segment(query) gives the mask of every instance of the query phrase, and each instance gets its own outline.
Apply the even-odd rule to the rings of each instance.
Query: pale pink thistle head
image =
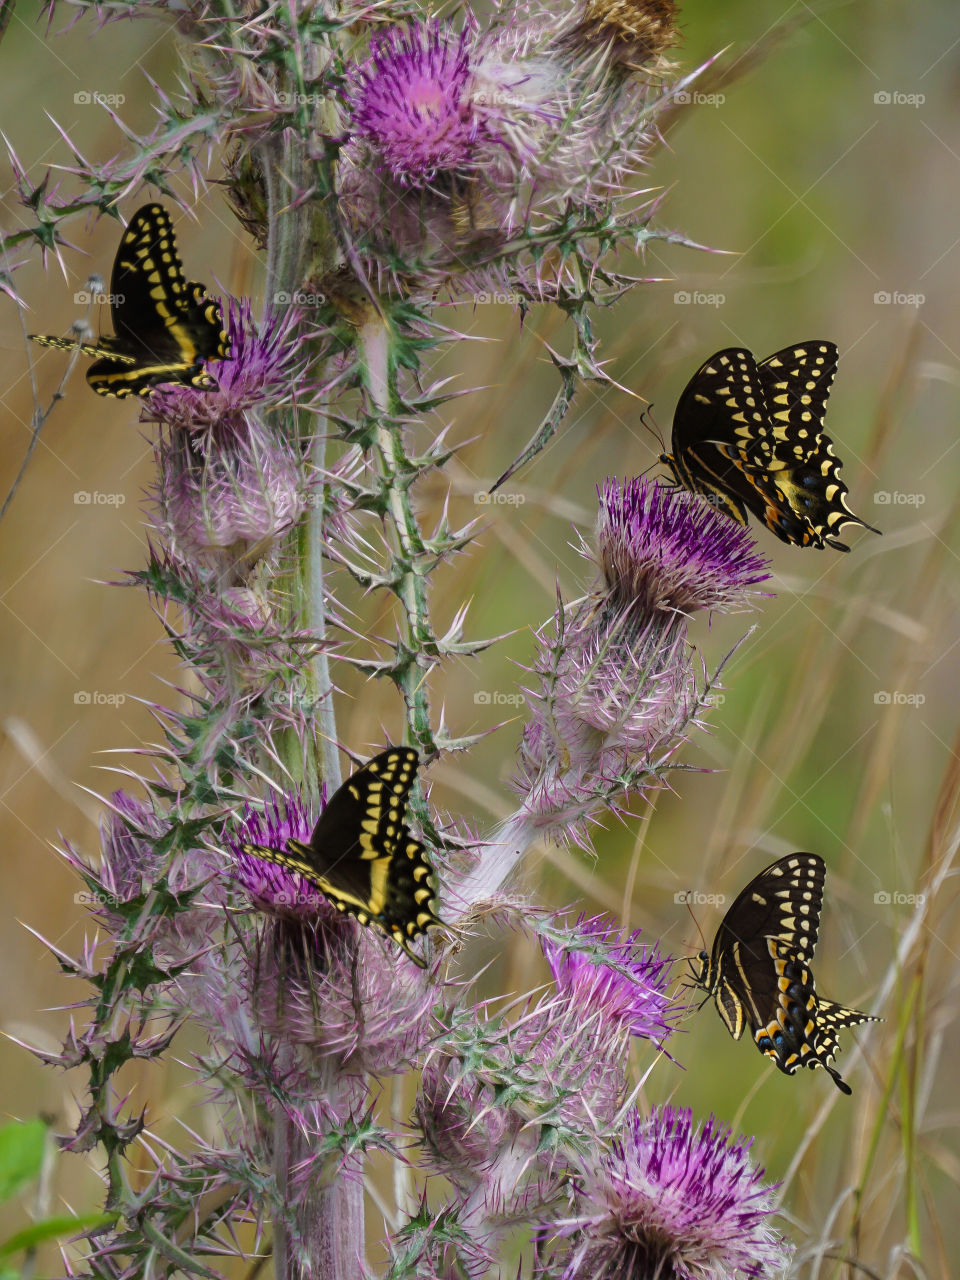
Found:
[[[562,841],[574,840],[588,848],[587,823],[605,801],[617,807],[625,793],[655,782],[653,774],[678,744],[699,704],[696,681],[683,629],[675,625],[672,615],[660,619],[632,611],[611,613],[606,602],[590,599],[570,618],[562,608],[539,636],[540,650],[534,669],[538,685],[525,691],[530,714],[521,742],[517,785],[531,821]]]
[[[481,1239],[486,1222],[533,1214],[554,1195],[563,1171],[548,1143],[541,1148],[540,1126],[533,1122],[526,1101],[537,1088],[538,1065],[516,1070],[530,1058],[528,1039],[507,1031],[505,1038],[495,1036],[484,1054],[478,1055],[479,1044],[472,1046],[471,1058],[479,1064],[475,1072],[460,1058],[440,1052],[431,1056],[423,1069],[416,1107],[417,1124],[423,1136],[427,1167],[449,1179],[463,1198],[461,1224],[477,1220]],[[543,1115],[552,1112],[556,1100],[552,1089],[540,1090],[535,1106]],[[519,1087],[515,1094],[508,1083],[513,1074]]]
[[[422,1071],[416,1106],[417,1123],[424,1137],[427,1158],[431,1167],[448,1178],[466,1195],[481,1185],[491,1164],[502,1151],[515,1141],[523,1126],[522,1119],[507,1108],[493,1105],[493,1091],[480,1076],[471,1073],[459,1058],[439,1050],[430,1056]]]
[[[628,1123],[623,1137],[582,1176],[578,1189],[579,1213],[573,1218],[544,1227],[543,1234],[567,1239],[565,1280],[698,1280],[775,1280],[790,1261],[791,1248],[769,1224],[776,1207],[775,1186],[763,1181],[764,1173],[749,1159],[749,1142],[731,1140],[731,1131],[712,1119],[695,1130],[690,1111],[663,1106],[646,1119],[637,1112]]]
[[[437,973],[420,970],[396,946],[377,931],[359,926],[351,917],[334,912],[332,917],[321,913],[311,922],[278,917],[263,929],[253,949],[246,982],[249,1007],[257,1025],[274,1038],[303,1048],[312,1059],[331,1058],[339,1072],[354,1076],[395,1074],[408,1067],[433,1033],[432,1014],[438,996]]]
[[[298,447],[276,434],[268,425],[249,419],[240,426],[224,425],[208,432],[190,432],[173,428],[164,433],[157,447],[158,476],[156,521],[177,557],[222,571],[266,555],[279,537],[297,521],[305,508],[307,494]]]
[[[140,800],[121,789],[111,795],[109,814],[101,820],[100,829],[102,859],[100,870],[100,879],[106,894],[115,896],[121,903],[141,895],[157,878],[168,859],[156,851],[164,826],[153,805]]]

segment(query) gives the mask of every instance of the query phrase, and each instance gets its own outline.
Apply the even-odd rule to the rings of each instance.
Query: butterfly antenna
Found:
[[[665,451],[665,444],[662,433],[652,416],[653,404],[651,403],[640,415],[640,422],[650,433],[657,441],[661,453]]]
[[[690,905],[689,896],[688,892],[684,897],[684,904],[693,922],[699,936],[701,945],[700,949],[705,951],[708,949],[706,945],[706,940]]]

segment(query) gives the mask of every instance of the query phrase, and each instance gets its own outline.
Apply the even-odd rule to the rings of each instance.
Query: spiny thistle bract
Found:
[[[364,1179],[393,1164],[398,1194],[381,1227],[393,1279],[479,1274],[500,1264],[523,1225],[543,1277],[623,1275],[705,1280],[780,1258],[769,1188],[716,1124],[694,1134],[686,1112],[633,1116],[635,1059],[658,1065],[646,1088],[678,1088],[673,959],[611,918],[569,920],[502,891],[537,837],[588,841],[591,827],[664,782],[679,747],[707,711],[710,688],[689,640],[693,614],[746,608],[767,571],[748,534],[693,498],[638,481],[602,485],[587,599],[558,609],[536,636],[516,778],[517,811],[487,834],[431,810],[428,787],[409,792],[410,826],[428,849],[452,941],[437,940],[422,971],[390,939],[336,911],[312,881],[250,852],[306,840],[339,780],[337,676],[351,666],[394,687],[397,722],[423,767],[478,740],[433,712],[431,678],[439,664],[476,658],[492,641],[465,635],[465,606],[437,628],[430,599],[434,570],[471,547],[476,523],[423,525],[416,498],[457,452],[443,428],[419,444],[450,394],[429,363],[460,336],[439,320],[437,304],[506,286],[520,309],[545,299],[569,322],[570,357],[553,356],[561,383],[530,458],[559,425],[579,385],[607,381],[593,328],[595,312],[640,282],[616,263],[660,234],[636,192],[666,102],[677,16],[670,0],[499,3],[489,19],[425,20],[407,2],[230,10],[134,0],[123,14],[166,18],[195,49],[178,101],[153,86],[159,120],[145,136],[124,128],[124,154],[94,168],[74,145],[59,186],[38,181],[11,155],[26,228],[4,238],[2,288],[13,300],[14,249],[28,238],[63,261],[69,218],[125,204],[147,182],[165,193],[205,182],[204,156],[221,146],[227,190],[252,251],[264,250],[266,308],[258,323],[248,301],[224,300],[232,358],[210,362],[211,387],[156,386],[141,417],[157,430],[148,563],[129,578],[147,591],[186,674],[174,708],[157,705],[153,771],[110,800],[99,870],[66,847],[110,943],[59,963],[98,990],[89,1023],[43,1060],[89,1072],[72,1151],[97,1151],[114,1220],[79,1248],[87,1273],[124,1280],[170,1265],[186,1271],[229,1253],[262,1261],[267,1237],[277,1280],[351,1280],[365,1274]],[[173,1149],[154,1114],[132,1110],[114,1077],[131,1060],[160,1058],[188,1020],[203,1029],[207,1045],[192,1059],[211,1123]],[[541,941],[541,986],[513,1001],[478,999],[470,932],[504,922]],[[344,884],[362,860],[370,893],[390,885],[376,820],[344,834]],[[355,621],[367,594],[390,623],[374,635]],[[134,1186],[119,1158],[140,1143],[150,1172]],[[387,1106],[382,1081],[407,1074],[410,1088]],[[416,1168],[446,1178],[429,1200]],[[71,10],[102,14],[94,0],[72,0]],[[388,855],[413,859],[415,840]]]

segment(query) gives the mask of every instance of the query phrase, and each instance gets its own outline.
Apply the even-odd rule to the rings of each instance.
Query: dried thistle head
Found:
[[[674,0],[582,0],[573,38],[588,46],[607,49],[612,63],[626,71],[649,71],[662,72],[668,69],[664,56],[678,40],[677,22],[678,7]]]

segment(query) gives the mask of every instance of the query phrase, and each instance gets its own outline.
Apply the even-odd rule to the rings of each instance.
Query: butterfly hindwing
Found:
[[[422,843],[413,836],[406,822],[407,801],[416,776],[418,753],[410,748],[392,747],[374,757],[347,779],[327,803],[308,841],[290,840],[282,851],[253,845],[247,851],[301,874],[321,891],[337,909],[353,915],[363,926],[372,925],[392,937],[419,966],[425,962],[411,950],[411,942],[433,925],[441,924],[434,911],[433,871]]]
[[[795,545],[849,549],[834,536],[848,523],[871,527],[852,513],[846,501],[848,490],[839,476],[840,465],[830,439],[822,432],[827,400],[837,366],[837,346],[819,339],[782,349],[758,364],[746,348],[727,348],[712,355],[690,380],[678,403],[673,426],[673,454],[662,456],[682,486],[705,497],[743,525],[749,511],[782,540]]]
[[[720,1016],[736,1040],[748,1024],[759,1050],[774,1061],[780,1070],[791,1075],[801,1066],[825,1068],[843,1092],[851,1092],[830,1064],[838,1049],[835,1030],[874,1018],[818,998],[810,966],[817,942],[825,876],[824,860],[810,853],[794,853],[778,860],[759,873],[737,897],[721,922],[710,954],[702,953],[698,983],[713,996]]]
[[[206,360],[230,358],[231,343],[224,329],[220,303],[207,297],[204,286],[185,281],[170,217],[160,204],[147,204],[134,214],[121,238],[111,273],[110,302],[114,334],[103,338],[96,344],[80,344],[81,353],[98,358],[86,373],[89,385],[99,394],[120,397],[145,394],[156,384],[183,384],[202,388],[216,385],[203,366]],[[45,345],[74,349],[78,344],[41,335],[34,338]]]

